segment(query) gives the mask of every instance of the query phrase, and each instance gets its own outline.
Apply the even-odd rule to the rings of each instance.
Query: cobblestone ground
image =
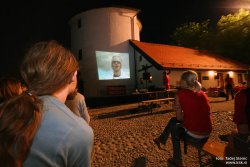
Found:
[[[93,128],[95,136],[94,147],[92,159],[92,167],[141,167],[145,166],[150,167],[167,167],[167,160],[172,157],[172,144],[169,139],[163,150],[159,150],[153,143],[153,139],[159,135],[166,125],[169,119],[175,115],[169,106],[163,105],[159,108],[155,108],[152,113],[141,110],[137,110],[137,103],[122,105],[110,107],[89,109],[89,111],[91,118],[90,126]],[[229,133],[234,126],[232,122],[233,107],[234,103],[232,100],[226,102],[224,98],[210,98],[210,102],[212,111],[213,125],[213,131],[211,135],[212,139],[221,142],[217,135]],[[190,167],[194,167],[198,166],[197,152],[194,148],[190,147],[186,155],[183,154],[185,164]]]

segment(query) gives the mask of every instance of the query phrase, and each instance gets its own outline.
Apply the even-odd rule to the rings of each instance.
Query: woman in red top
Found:
[[[193,144],[201,144],[205,142],[208,138],[212,130],[212,122],[210,109],[210,105],[207,97],[205,93],[201,89],[201,84],[197,80],[197,72],[190,70],[183,73],[181,77],[181,89],[177,93],[175,98],[175,102],[174,109],[176,113],[176,117],[171,118],[168,123],[161,135],[157,138],[153,140],[160,150],[160,144],[165,144],[171,132],[173,147],[173,158],[172,162],[177,166],[183,166],[180,144],[181,133],[180,130],[184,128],[185,132],[185,139],[188,143]]]

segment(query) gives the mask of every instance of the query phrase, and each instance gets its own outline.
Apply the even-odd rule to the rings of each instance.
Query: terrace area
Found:
[[[138,103],[131,103],[129,104],[125,104],[113,106],[89,108],[89,112],[91,117],[90,126],[93,128],[95,136],[92,164],[93,167],[157,167],[167,167],[167,160],[172,157],[172,144],[170,140],[168,140],[164,150],[159,150],[154,144],[152,140],[160,134],[166,125],[169,119],[175,115],[172,109],[167,106],[161,105],[161,107],[155,109],[152,113],[142,110],[137,110]],[[211,136],[213,140],[221,142],[218,135],[230,133],[231,130],[234,126],[232,119],[234,107],[234,100],[225,101],[225,98],[221,97],[209,97],[211,107],[213,122],[213,130]],[[187,155],[183,154],[185,164],[190,167],[194,167],[198,166],[197,151],[191,147],[189,147]]]

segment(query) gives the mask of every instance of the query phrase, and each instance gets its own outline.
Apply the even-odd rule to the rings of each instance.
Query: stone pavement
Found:
[[[166,125],[169,119],[175,115],[171,108],[167,108],[163,105],[159,108],[154,109],[153,113],[142,111],[137,111],[137,103],[131,103],[133,104],[128,104],[102,108],[90,108],[89,111],[91,117],[90,126],[93,128],[95,136],[94,147],[92,159],[92,167],[145,167],[143,166],[151,167],[167,167],[167,160],[172,157],[172,144],[170,140],[168,140],[164,150],[159,150],[154,144],[152,140],[160,134]],[[214,129],[211,136],[215,140],[220,141],[218,137],[219,134],[224,134],[229,133],[234,126],[232,122],[233,106],[234,102],[231,100],[226,102],[224,98],[210,98]],[[198,166],[197,152],[192,148],[188,148],[188,154],[183,156],[186,165],[192,167]]]

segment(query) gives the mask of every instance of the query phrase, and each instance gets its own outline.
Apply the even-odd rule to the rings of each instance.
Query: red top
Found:
[[[242,90],[238,92],[235,97],[235,110],[233,118],[233,123],[234,121],[237,125],[244,124],[248,124],[247,118],[246,107],[247,103],[247,99],[246,92],[245,94]]]
[[[164,84],[166,89],[170,89],[170,79],[169,75],[166,75],[163,79]]]
[[[212,130],[212,121],[210,109],[210,105],[208,99],[206,95],[203,91],[197,92],[195,92],[191,90],[185,89],[183,89],[177,92],[177,96],[179,97],[179,101],[184,114],[183,117],[183,124],[186,129],[191,131],[204,132],[211,132]]]

